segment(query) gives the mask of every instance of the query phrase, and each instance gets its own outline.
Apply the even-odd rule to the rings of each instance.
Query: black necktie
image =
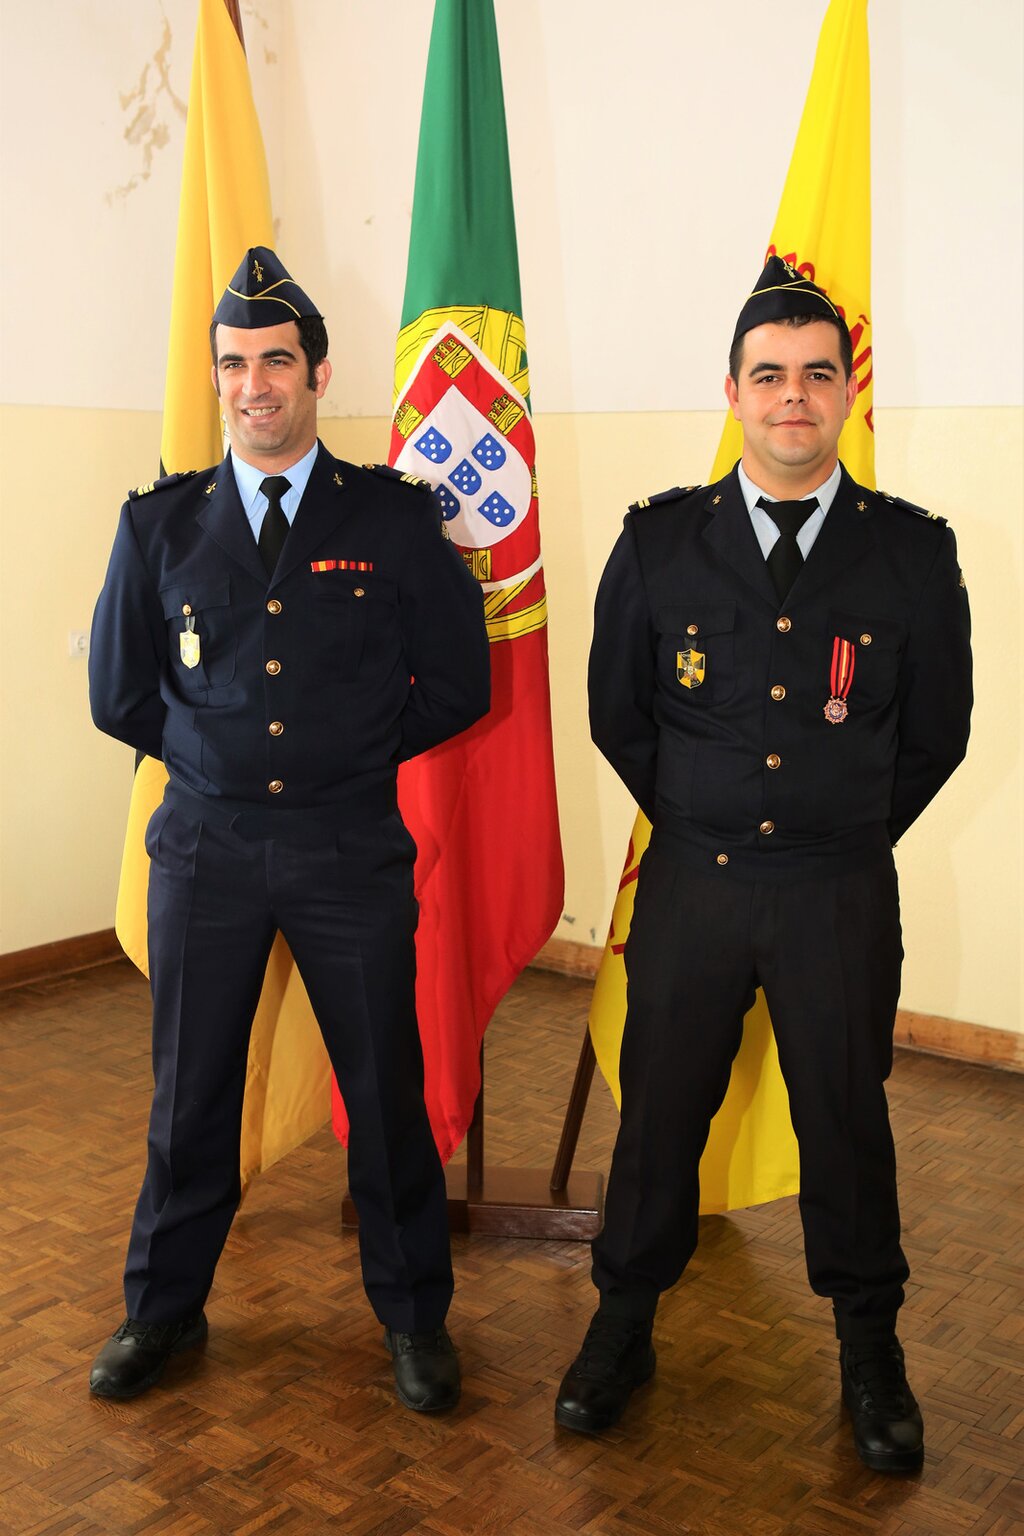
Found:
[[[779,530],[779,536],[768,555],[766,563],[780,602],[785,599],[803,563],[803,556],[797,542],[797,535],[805,522],[818,505],[817,498],[789,501],[768,501],[762,496],[757,503],[775,523]]]
[[[289,530],[289,524],[282,505],[282,498],[292,486],[285,476],[273,476],[263,479],[260,489],[268,499],[268,506],[265,513],[258,540],[258,549],[269,576],[273,576],[280,554]]]

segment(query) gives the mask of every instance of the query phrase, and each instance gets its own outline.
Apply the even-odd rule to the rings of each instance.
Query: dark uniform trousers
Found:
[[[894,1155],[884,1085],[890,1070],[902,955],[896,874],[890,853],[852,870],[783,882],[700,873],[660,846],[656,830],[641,865],[630,937],[627,942],[628,1008],[621,1053],[622,1120],[610,1174],[604,1228],[594,1245],[594,1278],[606,1309],[639,1319],[652,1318],[659,1293],[677,1282],[697,1244],[698,1166],[712,1118],[724,1098],[747,1011],[761,985],[769,1007],[800,1152],[800,1207],[809,1280],[814,1291],[833,1300],[838,1337],[851,1342],[891,1332],[909,1271],[901,1249]]]
[[[220,813],[172,785],[148,827],[150,960],[154,1011],[154,1093],[149,1132],[148,1166],[135,1215],[124,1276],[128,1313],[150,1324],[174,1321],[203,1306],[240,1197],[238,1152],[249,1033],[275,932],[284,933],[310,998],[350,1116],[349,1180],[360,1218],[359,1237],[365,1290],[379,1319],[396,1330],[415,1331],[440,1325],[453,1295],[444,1179],[423,1100],[422,1059],[414,1004],[416,903],[413,893],[414,845],[397,812],[355,827],[332,827],[311,817],[309,830],[274,838],[227,812]]]

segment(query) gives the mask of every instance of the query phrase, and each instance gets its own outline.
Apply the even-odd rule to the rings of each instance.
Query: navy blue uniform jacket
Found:
[[[199,794],[293,810],[355,803],[394,782],[398,763],[462,731],[486,712],[489,702],[489,659],[480,588],[440,529],[439,507],[427,487],[405,484],[391,472],[362,468],[333,458],[321,445],[273,578],[269,582],[239,497],[230,459],[210,470],[159,485],[125,503],[92,627],[89,697],[98,728],[165,763],[172,779]],[[201,657],[193,668],[183,663],[181,637],[192,619]]]
[[[735,871],[772,873],[892,844],[921,812],[965,754],[972,698],[969,611],[952,533],[943,521],[857,485],[844,471],[834,504],[784,604],[778,602],[734,472],[713,486],[656,497],[656,504],[630,510],[599,587],[589,681],[592,736],[656,828],[671,828],[709,868],[723,852]],[[851,643],[855,667],[844,722],[826,721],[835,638]],[[686,651],[703,657],[704,677],[697,687],[684,686]]]

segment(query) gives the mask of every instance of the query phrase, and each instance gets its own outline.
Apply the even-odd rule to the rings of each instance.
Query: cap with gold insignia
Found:
[[[245,329],[259,329],[306,317],[323,318],[320,312],[287,271],[275,253],[266,247],[259,246],[249,249],[220,299],[213,316],[214,323]]]
[[[804,315],[819,313],[846,328],[846,323],[841,313],[824,292],[789,263],[776,255],[770,255],[752,293],[747,298],[739,314],[733,338],[734,343],[748,331],[760,325]]]

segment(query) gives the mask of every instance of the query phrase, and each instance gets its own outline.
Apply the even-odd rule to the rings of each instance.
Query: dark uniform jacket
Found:
[[[667,828],[700,866],[730,863],[742,872],[779,873],[891,845],[917,817],[965,754],[972,698],[968,606],[952,533],[942,520],[857,485],[845,472],[821,530],[783,606],[778,601],[734,471],[722,481],[695,491],[675,491],[630,510],[599,587],[589,681],[592,735],[658,831]],[[836,639],[849,642],[854,669],[843,721],[826,720]]]
[[[239,497],[230,458],[211,470],[162,482],[125,503],[93,625],[90,656],[90,702],[98,728],[164,762],[173,780],[195,793],[285,810],[337,805],[394,784],[398,763],[462,731],[488,710],[489,660],[480,589],[453,546],[441,535],[438,505],[426,485],[404,483],[394,470],[361,468],[333,458],[321,445],[272,581],[267,576]],[[200,647],[198,664],[187,666],[183,658],[195,654],[190,625]]]

